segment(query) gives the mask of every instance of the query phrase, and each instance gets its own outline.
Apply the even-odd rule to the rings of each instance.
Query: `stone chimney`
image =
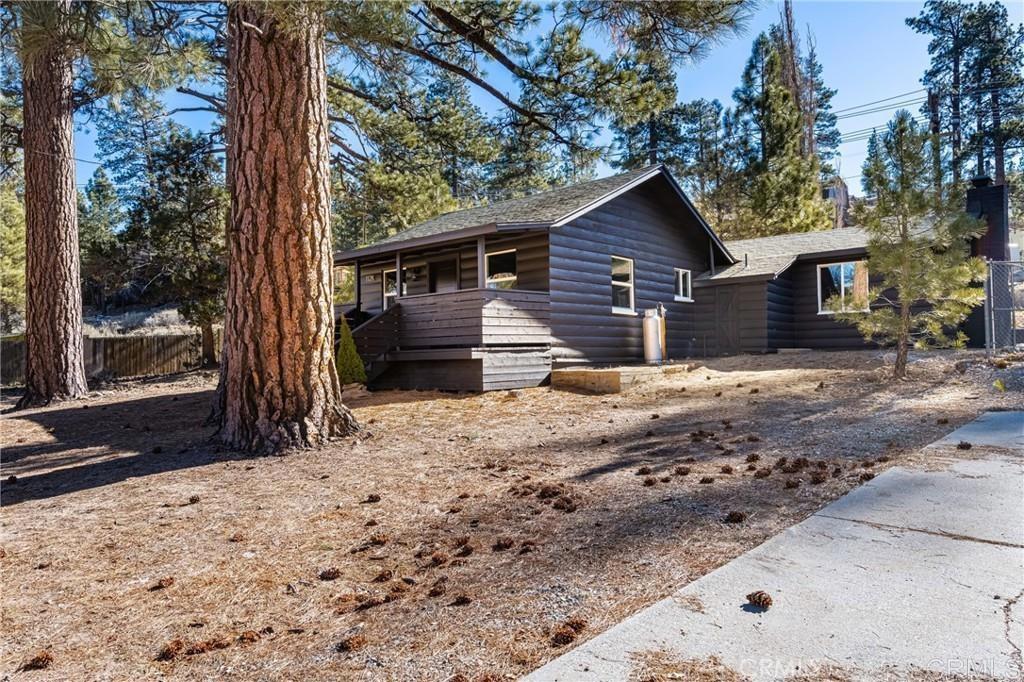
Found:
[[[994,185],[990,177],[977,177],[972,180],[972,187],[967,191],[966,202],[966,212],[985,221],[988,230],[979,238],[971,240],[971,255],[997,261],[1009,260],[1009,211],[1008,206],[1009,188],[1006,184]]]

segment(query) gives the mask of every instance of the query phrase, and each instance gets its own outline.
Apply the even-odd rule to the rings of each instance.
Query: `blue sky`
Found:
[[[928,64],[927,37],[916,34],[905,25],[904,20],[919,13],[923,2],[873,1],[797,1],[793,4],[795,19],[802,35],[806,36],[809,28],[815,39],[826,82],[838,91],[833,101],[834,110],[840,111],[920,89],[920,78]],[[705,59],[679,69],[678,80],[680,99],[717,98],[729,107],[733,89],[737,85],[754,37],[778,20],[780,3],[762,2],[750,19],[744,32],[714,47]],[[895,112],[894,104],[923,97],[922,91],[879,104],[886,109],[870,114],[845,118],[839,121],[840,132],[847,133],[885,125]],[[860,168],[864,160],[866,141],[843,143],[840,170],[855,195],[860,193]],[[76,157],[95,161],[94,131],[82,129],[76,135]],[[209,116],[183,113],[176,118],[179,122],[196,127],[208,126]],[[1024,22],[1024,2],[1006,3],[1012,22]],[[84,184],[96,168],[94,164],[78,162],[78,183]],[[478,92],[478,102],[485,110],[493,111],[493,102]],[[175,96],[169,104],[194,105],[192,98]],[[497,66],[491,65],[495,82],[507,90]],[[614,172],[605,165],[600,165],[599,176]],[[915,112],[920,105],[916,102],[906,107]]]

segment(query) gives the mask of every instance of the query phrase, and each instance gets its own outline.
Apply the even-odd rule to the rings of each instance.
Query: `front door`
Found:
[[[456,259],[452,259],[443,261],[429,263],[429,293],[440,293],[458,290],[458,268]]]
[[[740,351],[739,316],[739,303],[735,286],[718,286],[716,290],[716,305],[715,328],[719,354],[726,355],[735,354]]]

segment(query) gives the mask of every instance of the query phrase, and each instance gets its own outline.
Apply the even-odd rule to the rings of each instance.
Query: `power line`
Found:
[[[862,108],[899,98],[908,96],[916,93],[925,91],[927,88],[922,88],[897,95],[866,103],[833,111],[832,113],[837,114]]]
[[[836,120],[840,120],[887,111],[926,102],[928,98],[916,98],[916,99],[900,102],[887,106],[874,108],[847,114],[836,116]]]
[[[833,114],[842,114],[835,117],[839,120],[888,111],[918,104],[923,104],[927,101],[927,97],[912,98],[904,101],[892,103],[882,106],[869,108],[865,107],[899,98],[906,95],[897,95],[887,99],[834,111]],[[1003,85],[990,84],[984,87],[963,90],[960,94],[961,98],[979,94],[990,93],[1012,89],[1012,87]],[[950,91],[935,91],[949,95]]]
[[[22,153],[30,153],[49,156],[57,158],[66,158],[61,155],[40,151],[21,148],[15,145],[8,145],[3,145],[6,149],[15,150],[21,149]],[[78,162],[91,164],[99,166],[104,165],[100,162],[73,157],[69,157],[73,160]]]
[[[844,119],[885,111],[924,102],[928,98],[915,98],[878,107],[873,106],[926,91],[926,87],[834,111],[833,114],[844,114],[835,118]],[[868,140],[875,131],[886,124],[840,133],[840,144],[850,144]],[[968,95],[1010,89],[1000,84],[1006,81],[991,82],[988,87],[965,90],[960,93],[962,97]],[[722,144],[749,137],[751,134],[738,133],[717,138],[712,143]],[[74,161],[103,167],[103,162],[72,157]],[[46,152],[31,150],[21,150],[29,153],[43,154],[60,158],[60,156]],[[911,119],[919,124],[929,121],[925,115]],[[1015,108],[1012,104],[1004,109],[1004,113],[1011,114],[1015,112]],[[604,158],[625,158],[629,153],[624,153],[616,156],[607,156]],[[20,149],[15,145],[3,145],[9,149]],[[170,118],[172,113],[168,112],[160,115]],[[688,142],[699,142],[699,139],[689,139]],[[663,147],[653,151],[664,151]]]

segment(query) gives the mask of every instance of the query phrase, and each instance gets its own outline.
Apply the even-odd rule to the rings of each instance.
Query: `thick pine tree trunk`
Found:
[[[952,72],[952,156],[951,162],[952,166],[952,181],[954,186],[958,186],[960,182],[961,147],[963,123],[961,116],[961,96],[960,92],[961,76],[961,48],[958,37],[954,37]]]
[[[217,367],[217,361],[215,349],[215,340],[212,322],[208,321],[204,321],[200,326],[201,338],[201,366],[205,368]]]
[[[1002,115],[1000,103],[999,89],[993,89],[990,95],[991,108],[992,114],[992,129],[994,150],[995,180],[995,184],[1005,184],[1006,177],[1005,166],[1005,141],[1002,129]]]
[[[266,5],[237,1],[229,5],[228,169],[232,200],[228,234],[229,268],[221,378],[214,413],[219,421],[219,436],[228,446],[268,455],[286,448],[320,446],[333,437],[345,435],[359,428],[349,410],[342,405],[340,386],[333,361],[332,252],[329,212],[330,200],[325,54],[323,19],[313,5]],[[286,31],[269,12],[298,12]]]
[[[19,408],[83,396],[87,391],[83,358],[82,311],[73,138],[72,61],[58,39],[54,40],[26,66],[23,82],[24,102],[24,149],[26,240],[26,391],[18,404]],[[67,5],[65,1],[61,8],[66,17]]]
[[[977,94],[974,98],[976,139],[977,138],[975,153],[976,155],[976,177],[983,177],[987,175],[986,168],[985,142],[984,125],[983,98],[981,94]],[[980,76],[978,82],[981,82]]]
[[[911,313],[909,304],[903,300],[903,293],[901,290],[900,313],[900,332],[897,339],[896,350],[896,357],[894,367],[894,378],[898,379],[902,379],[906,378],[910,343],[910,325]]]
[[[650,115],[648,122],[648,165],[656,165],[658,161],[659,144],[657,126],[654,115]]]

